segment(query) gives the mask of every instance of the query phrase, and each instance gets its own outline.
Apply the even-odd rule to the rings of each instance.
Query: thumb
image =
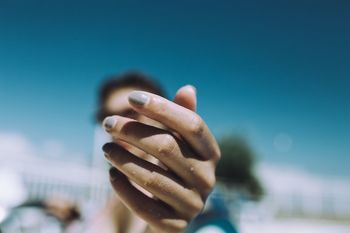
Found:
[[[186,86],[181,87],[177,92],[175,96],[174,101],[175,103],[180,105],[184,107],[193,111],[196,111],[197,102],[196,91],[195,87],[190,85],[186,85]]]

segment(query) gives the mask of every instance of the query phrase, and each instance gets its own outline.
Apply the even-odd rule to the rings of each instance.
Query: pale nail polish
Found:
[[[129,96],[129,101],[133,103],[134,104],[142,106],[146,104],[149,101],[150,97],[146,94],[140,91],[133,91]]]
[[[106,130],[110,130],[110,129],[114,128],[115,124],[116,126],[117,121],[117,117],[115,116],[109,116],[111,117],[106,117],[103,122],[103,125]]]
[[[102,148],[103,151],[108,154],[112,149],[114,145],[114,143],[110,142],[105,144],[104,144]]]
[[[112,167],[114,168],[112,168],[109,170],[110,178],[111,181],[115,181],[116,180],[118,175],[118,170],[117,172],[116,168]]]

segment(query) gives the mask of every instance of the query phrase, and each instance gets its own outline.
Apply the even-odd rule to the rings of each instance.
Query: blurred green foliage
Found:
[[[225,185],[232,186],[237,188],[245,194],[247,198],[254,200],[259,200],[263,195],[264,191],[262,186],[260,182],[254,173],[254,168],[256,161],[256,157],[252,148],[243,137],[236,135],[231,134],[220,138],[219,143],[222,157],[217,166],[216,175],[219,181],[223,182]]]

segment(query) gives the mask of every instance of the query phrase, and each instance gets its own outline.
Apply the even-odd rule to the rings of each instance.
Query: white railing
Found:
[[[69,199],[78,203],[92,203],[98,205],[103,205],[112,194],[108,178],[108,171],[97,169],[84,165],[76,164],[68,162],[37,159],[23,161],[20,163],[13,161],[0,161],[0,171],[3,170],[9,171],[16,174],[20,179],[21,184],[25,193],[27,200],[37,200],[56,196]],[[0,187],[4,193],[6,189],[12,187]]]
[[[248,206],[252,210],[246,211],[246,207],[237,205],[236,201],[238,197],[234,189],[223,189],[223,196],[229,203],[233,203],[230,208],[234,212],[240,214],[244,212],[253,218],[263,218],[280,216],[311,217],[341,219],[350,219],[350,183],[345,181],[340,182],[337,180],[310,179],[309,176],[305,186],[303,177],[291,178],[292,176],[283,179],[282,174],[267,174],[261,173],[260,176],[266,188],[267,194],[263,201],[257,204],[250,203]],[[0,160],[0,170],[5,168],[10,169],[16,173],[22,178],[22,182],[27,198],[31,200],[57,196],[65,197],[80,203],[91,203],[97,206],[103,205],[113,193],[110,187],[107,170],[82,164],[63,161],[45,160],[37,158],[30,158],[32,159],[22,160],[19,164],[17,160]],[[0,193],[7,189],[0,186]],[[311,185],[315,186],[310,191]]]

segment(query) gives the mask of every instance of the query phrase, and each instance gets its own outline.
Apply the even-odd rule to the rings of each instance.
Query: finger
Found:
[[[112,143],[108,143],[104,145],[103,149],[107,158],[111,164],[124,174],[131,180],[173,208],[183,216],[189,219],[197,215],[203,209],[203,201],[199,195],[193,190],[186,188],[179,179],[174,176],[169,172],[154,164],[140,158],[132,154],[116,144]]]
[[[178,217],[170,208],[161,202],[153,199],[147,196],[137,189],[128,181],[127,177],[117,170],[118,169],[113,168],[110,171],[110,179],[113,189],[117,192],[120,199],[130,210],[150,224],[151,226],[155,228],[164,230],[166,232],[181,232],[185,229],[187,225],[187,221]]]
[[[178,90],[176,94],[174,99],[174,103],[175,103],[188,109],[194,111],[196,111],[197,100],[196,97],[196,91],[195,87],[190,85],[186,85]]]
[[[220,156],[220,151],[215,139],[205,123],[199,115],[188,109],[157,95],[142,91],[133,91],[129,96],[129,102],[135,110],[144,115],[159,122],[178,133],[191,145],[193,149],[205,159],[211,159],[217,161]]]
[[[214,164],[211,162],[199,160],[188,147],[184,145],[182,141],[173,136],[168,131],[144,124],[131,119],[119,116],[113,116],[105,119],[104,124],[106,130],[113,138],[115,142],[124,141],[155,157],[177,175],[183,179],[187,186],[195,187],[202,191],[201,193],[205,195],[211,190],[215,183]]]

